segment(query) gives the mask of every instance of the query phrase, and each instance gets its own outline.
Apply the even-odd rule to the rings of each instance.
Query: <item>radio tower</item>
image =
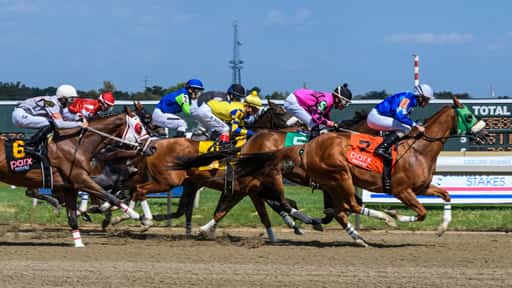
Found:
[[[234,84],[241,84],[241,71],[243,62],[240,58],[239,46],[243,44],[239,41],[238,36],[238,24],[235,20],[233,24],[234,32],[233,54],[233,59],[228,63],[232,64],[229,66],[233,69],[232,82]]]

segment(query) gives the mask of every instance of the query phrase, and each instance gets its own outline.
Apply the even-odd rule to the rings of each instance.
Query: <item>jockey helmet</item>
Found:
[[[99,101],[104,103],[108,105],[109,106],[113,106],[115,102],[115,99],[112,92],[103,92],[99,97]]]
[[[232,84],[227,91],[227,94],[232,95],[234,99],[235,99],[239,101],[244,97],[245,97],[245,88],[240,84]]]
[[[204,87],[202,82],[198,79],[191,79],[187,81],[185,87],[188,88],[192,88],[200,90],[204,90]]]
[[[417,95],[426,97],[430,99],[434,98],[434,92],[432,88],[427,84],[421,84],[414,87],[414,93]]]
[[[249,95],[250,96],[245,97],[244,103],[259,108],[263,107],[262,106],[262,102],[260,97],[253,94]]]
[[[342,84],[344,85],[340,85],[335,88],[332,94],[340,100],[344,105],[352,102],[352,93],[350,89],[348,88],[348,84],[346,83]]]
[[[76,89],[71,85],[65,84],[58,86],[56,93],[57,98],[70,97],[78,97],[78,95]]]

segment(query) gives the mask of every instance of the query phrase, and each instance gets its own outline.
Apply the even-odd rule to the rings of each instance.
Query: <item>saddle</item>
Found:
[[[5,140],[5,156],[8,169],[10,174],[26,173],[33,169],[41,169],[42,182],[43,184],[41,188],[52,188],[53,186],[52,169],[49,161],[47,157],[47,145],[45,140],[39,147],[26,147],[24,134],[17,133],[13,135],[2,134]]]
[[[383,188],[383,192],[390,194],[391,190],[391,171],[395,164],[397,154],[396,145],[392,147],[392,161],[384,160],[379,156],[373,153],[379,144],[383,142],[383,137],[364,134],[351,134],[350,143],[351,143],[351,147],[346,153],[347,160],[354,165],[364,169],[382,174]]]

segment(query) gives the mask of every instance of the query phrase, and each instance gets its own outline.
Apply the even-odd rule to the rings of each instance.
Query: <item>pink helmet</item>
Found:
[[[99,97],[99,101],[100,101],[108,105],[113,106],[115,102],[115,99],[112,93],[113,92],[103,92]]]

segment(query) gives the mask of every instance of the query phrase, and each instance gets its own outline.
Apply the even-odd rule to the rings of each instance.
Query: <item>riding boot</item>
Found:
[[[54,129],[53,125],[47,125],[42,127],[31,136],[29,140],[25,141],[26,146],[29,146],[36,150],[39,146],[45,139],[49,133]]]
[[[183,131],[178,131],[180,130],[176,131],[176,133],[173,138],[178,138],[185,137],[185,132]]]
[[[383,141],[375,150],[375,154],[383,158],[383,159],[392,160],[391,149],[391,148],[400,138],[396,133],[392,132],[385,136]]]

